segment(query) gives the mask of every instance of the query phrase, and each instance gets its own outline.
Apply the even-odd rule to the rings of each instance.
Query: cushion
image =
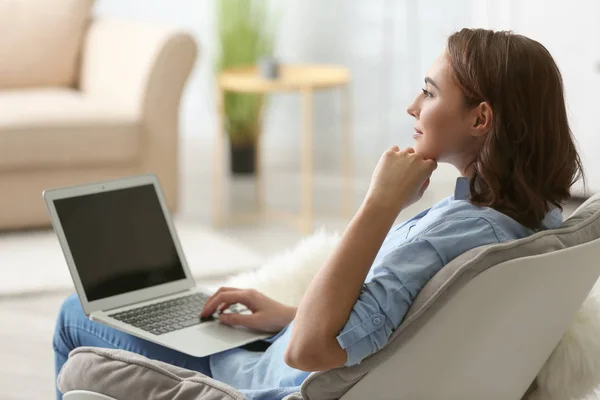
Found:
[[[137,354],[121,350],[86,347],[81,347],[72,351],[69,356],[69,360],[64,366],[57,379],[58,389],[63,393],[74,390],[86,390],[103,394],[117,399],[138,400],[245,400],[246,396],[227,385],[210,378],[198,372],[188,370],[162,362],[149,359]],[[105,384],[109,376],[110,385]]]
[[[542,254],[586,243],[600,238],[600,194],[597,194],[581,205],[565,223],[558,229],[540,232],[529,237],[500,244],[484,246],[470,250],[456,258],[439,271],[425,286],[416,298],[402,323],[392,335],[385,347],[355,366],[314,373],[309,376],[302,385],[301,392],[303,400],[320,399],[340,399],[352,386],[384,360],[392,355],[444,304],[446,300],[460,289],[478,274],[493,266],[509,260],[533,255]]]
[[[28,168],[51,167],[124,163],[131,163],[139,157],[140,149],[140,129],[136,113],[123,108],[90,100],[76,90],[63,88],[38,88],[0,91],[0,165],[0,171]]]
[[[14,88],[52,85],[57,86],[74,86],[76,82],[80,51],[93,3],[93,0],[55,0],[51,1],[29,0],[2,0],[0,4],[0,88]]]

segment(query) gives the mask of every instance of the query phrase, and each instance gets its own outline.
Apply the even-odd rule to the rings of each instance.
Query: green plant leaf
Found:
[[[274,38],[276,33],[276,23],[268,0],[215,0],[217,5],[218,43],[218,54],[215,67],[217,73],[232,67],[255,65],[261,57],[273,55]],[[262,109],[264,105],[264,96],[259,94],[251,94],[233,93],[227,92],[224,99],[225,127],[233,143],[247,143],[252,142],[260,131],[260,118]]]

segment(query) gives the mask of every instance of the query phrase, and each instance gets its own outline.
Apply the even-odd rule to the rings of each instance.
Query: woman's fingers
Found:
[[[432,172],[436,170],[437,168],[437,163],[435,160],[431,159],[429,159],[425,160],[425,161],[429,171]]]
[[[239,325],[254,329],[256,329],[253,323],[255,318],[256,318],[255,314],[249,314],[230,313],[226,314],[219,314],[219,321],[224,324],[229,325]]]
[[[211,304],[215,298],[217,296],[224,292],[231,291],[240,290],[244,290],[239,288],[225,287],[220,287],[217,291],[208,298],[205,304],[205,309],[206,307],[206,305]]]
[[[209,301],[213,298],[220,293],[227,291],[238,290],[243,290],[239,288],[227,287],[220,287],[217,291],[208,298],[207,302]]]
[[[229,307],[233,304],[236,304],[234,303],[220,303],[222,304],[218,305],[215,311],[220,312],[221,312]]]
[[[215,293],[215,295],[208,300],[201,312],[201,317],[206,317],[213,314],[222,303],[230,304],[241,303],[253,311],[255,307],[254,298],[255,298],[253,290],[243,289],[238,289],[236,290],[228,290]]]
[[[220,289],[212,296],[208,299],[203,308],[200,315],[202,317],[206,317],[212,315],[218,308],[222,303],[238,302],[240,300],[232,300],[235,299],[241,298],[240,289],[236,290],[222,290]]]
[[[225,310],[238,303],[223,303],[217,307],[217,309],[219,312],[223,312]]]

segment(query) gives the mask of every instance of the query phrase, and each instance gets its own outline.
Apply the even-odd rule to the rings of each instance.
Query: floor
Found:
[[[68,294],[59,292],[31,297],[0,298],[0,352],[2,360],[0,364],[0,398],[9,400],[26,399],[51,399],[54,395],[54,384],[53,357],[51,343],[56,315],[62,301]],[[181,216],[210,224],[210,188],[211,184],[210,161],[210,151],[202,143],[191,140],[182,145],[181,187]],[[295,244],[303,235],[287,226],[270,223],[260,223],[252,225],[229,227],[221,231],[243,242],[262,254],[267,256]],[[335,216],[340,204],[339,191],[342,179],[334,172],[321,171],[315,178],[315,206],[318,216],[315,226],[331,230],[342,230],[348,221]],[[267,174],[267,198],[270,206],[293,210],[298,208],[299,188],[299,174],[293,169],[278,168],[271,168]],[[424,208],[451,193],[454,184],[446,179],[434,182],[420,204],[403,213],[400,218],[405,218],[415,213],[417,209]],[[252,180],[237,179],[228,192],[234,207],[239,208],[252,208],[253,190]],[[368,188],[369,174],[363,172],[356,178],[355,193],[355,206],[360,205],[360,200]],[[564,213],[569,215],[574,206],[570,206]]]

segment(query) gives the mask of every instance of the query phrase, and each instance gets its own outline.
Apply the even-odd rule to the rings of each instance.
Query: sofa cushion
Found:
[[[93,0],[54,0],[50,1],[30,0],[2,0],[0,4],[0,88],[11,88],[56,85],[54,86],[75,86],[81,47],[93,4]]]
[[[132,163],[139,157],[140,147],[140,129],[137,116],[134,111],[108,104],[99,103],[87,98],[79,92],[71,89],[53,88],[0,90],[0,160],[0,171],[34,168],[123,163]]]
[[[63,367],[57,379],[57,387],[63,394],[69,391],[78,390],[86,390],[103,394],[117,399],[138,400],[245,400],[246,396],[231,387],[199,373],[158,361],[149,359],[140,355],[122,350],[87,347],[81,347],[72,351],[67,362]]]
[[[398,350],[438,309],[444,305],[447,299],[458,291],[478,274],[494,266],[506,261],[523,257],[542,254],[583,244],[600,238],[600,194],[597,194],[581,205],[559,229],[544,231],[525,238],[504,243],[478,247],[459,256],[445,266],[428,282],[415,299],[402,323],[391,336],[387,344],[381,350],[354,366],[313,373],[304,382],[301,388],[301,394],[289,396],[289,399],[319,400],[339,399],[363,377]]]

